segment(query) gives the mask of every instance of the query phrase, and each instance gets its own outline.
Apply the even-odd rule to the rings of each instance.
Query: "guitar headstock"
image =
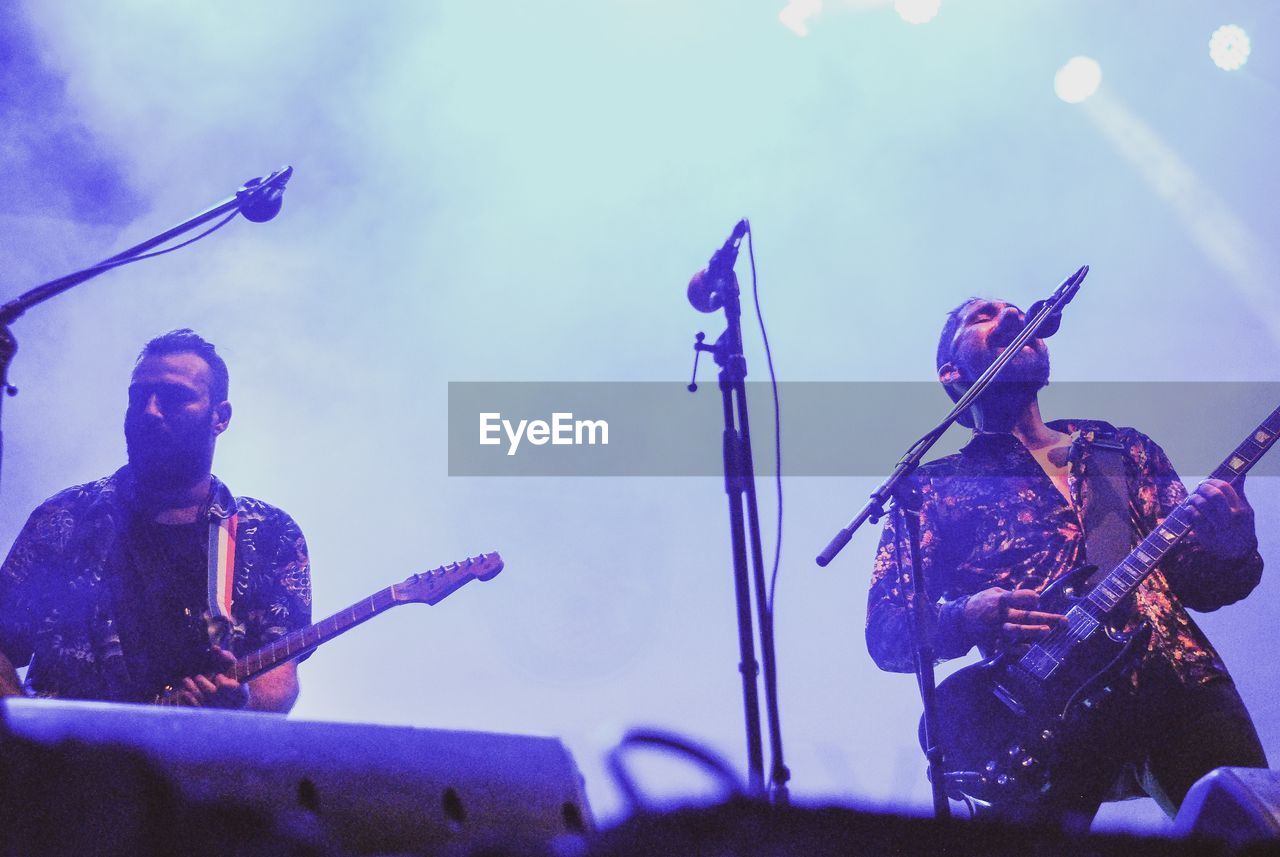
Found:
[[[489,580],[496,576],[505,566],[497,551],[472,557],[411,576],[402,582],[391,587],[394,599],[398,602],[415,602],[435,604],[472,579]]]

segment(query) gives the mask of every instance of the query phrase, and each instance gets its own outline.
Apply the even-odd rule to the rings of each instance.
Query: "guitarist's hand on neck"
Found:
[[[1240,562],[1249,557],[1257,547],[1254,512],[1245,495],[1243,477],[1235,486],[1223,480],[1210,478],[1199,485],[1189,500],[1193,513],[1193,527],[1192,538],[1208,553],[1226,563]]]

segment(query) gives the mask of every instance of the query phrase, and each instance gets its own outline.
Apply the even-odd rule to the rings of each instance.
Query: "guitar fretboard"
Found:
[[[1188,496],[1113,569],[1092,588],[1079,604],[1068,611],[1066,625],[1055,630],[1046,638],[1032,645],[1018,660],[1018,664],[1026,674],[1040,680],[1047,680],[1069,654],[1075,644],[1084,639],[1104,620],[1104,616],[1129,596],[1178,542],[1190,531],[1193,516]],[[1213,473],[1211,477],[1235,484],[1273,446],[1280,432],[1280,408],[1276,408]]]
[[[238,660],[235,665],[235,678],[242,683],[282,663],[302,655],[355,626],[402,602],[395,600],[394,587],[387,587],[366,599],[314,624],[290,633],[266,646]]]
[[[1191,530],[1192,514],[1189,496],[1141,541],[1119,565],[1096,584],[1085,598],[1102,612],[1110,611],[1133,592],[1167,554]],[[1251,468],[1274,444],[1280,434],[1280,408],[1276,408],[1214,471],[1210,477],[1234,484],[1242,478]]]
[[[503,569],[502,559],[496,552],[481,555],[416,574],[400,583],[388,587],[314,624],[287,634],[268,645],[237,660],[234,667],[235,679],[244,682],[280,664],[298,657],[359,624],[398,604],[412,602],[436,604],[472,579],[489,580]]]

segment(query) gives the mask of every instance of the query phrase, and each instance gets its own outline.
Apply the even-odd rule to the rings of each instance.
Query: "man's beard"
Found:
[[[1033,390],[1038,390],[1048,385],[1050,374],[1049,354],[1043,351],[1023,352],[1016,355],[1005,365],[994,385],[1012,388],[1028,387]],[[984,359],[977,364],[962,370],[963,376],[972,376],[962,379],[970,385],[979,376],[995,361],[997,354],[991,353],[988,359]]]
[[[1029,403],[1035,400],[1039,391],[1048,385],[1050,370],[1048,353],[1042,352],[1017,354],[1002,370],[997,380],[993,381],[974,406],[984,412],[984,422],[996,415],[1022,409]],[[954,402],[971,387],[973,382],[995,361],[993,354],[991,359],[972,365],[966,361],[959,366],[962,381],[953,389],[947,388]],[[974,416],[967,414],[959,421],[966,427],[974,428]]]
[[[207,413],[201,417],[172,421],[165,427],[132,421],[126,417],[125,430],[128,461],[141,486],[153,490],[178,490],[186,487],[210,472],[214,446],[209,420],[211,415]]]

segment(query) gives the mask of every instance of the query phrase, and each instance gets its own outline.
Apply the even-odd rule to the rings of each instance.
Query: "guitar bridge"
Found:
[[[1040,681],[1045,681],[1059,668],[1060,662],[1038,645],[1033,645],[1023,656],[1018,663],[1019,666],[1036,679]]]

